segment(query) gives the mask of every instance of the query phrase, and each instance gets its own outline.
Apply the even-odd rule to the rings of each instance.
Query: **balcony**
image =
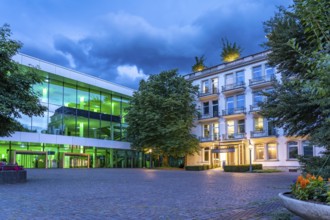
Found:
[[[266,76],[256,77],[252,79],[249,80],[249,84],[250,88],[254,89],[258,89],[270,86],[274,83],[275,79],[276,81],[275,75],[271,75],[273,76]]]
[[[261,107],[257,105],[250,105],[250,112],[257,112],[261,110]]]
[[[219,116],[219,112],[215,111],[215,113],[214,111],[212,115],[212,113],[210,114],[204,114],[199,116],[198,119],[198,120],[203,121],[208,121],[219,120],[217,119],[221,116]]]
[[[215,135],[213,136],[203,137],[199,137],[199,141],[202,142],[211,142],[220,140],[220,139],[219,135]]]
[[[218,98],[219,92],[218,88],[214,88],[212,89],[207,89],[204,91],[199,92],[198,95],[199,99],[203,101],[204,100],[212,99],[217,98]]]
[[[239,108],[234,108],[222,110],[222,116],[226,117],[227,118],[231,117],[229,116],[234,116],[234,117],[238,116],[242,116],[245,115],[246,111],[245,112],[245,107],[237,107]]]
[[[232,134],[223,134],[223,140],[237,140],[246,138],[246,134],[244,133],[234,133]]]
[[[223,86],[222,87],[222,92],[226,95],[231,95],[231,94],[243,92],[245,89],[245,84],[244,82],[240,82],[238,83],[230,84]]]
[[[277,137],[278,135],[276,129],[272,129],[268,130],[254,131],[251,131],[251,138],[257,138],[266,137],[275,136]]]

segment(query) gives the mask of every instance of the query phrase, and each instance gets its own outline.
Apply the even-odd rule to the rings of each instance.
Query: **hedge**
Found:
[[[210,169],[210,166],[208,165],[200,165],[196,166],[185,166],[185,170],[190,171],[200,171]]]
[[[224,171],[227,172],[248,172],[250,168],[250,165],[227,165],[225,166],[224,167]],[[252,170],[261,170],[262,168],[262,164],[252,164]]]

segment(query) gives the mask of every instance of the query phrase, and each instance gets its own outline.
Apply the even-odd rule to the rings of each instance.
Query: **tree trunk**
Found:
[[[168,167],[169,165],[169,157],[166,155],[163,156],[163,161],[162,166],[164,167]]]

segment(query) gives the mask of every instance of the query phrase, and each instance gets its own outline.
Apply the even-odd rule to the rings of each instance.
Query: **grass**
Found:
[[[266,169],[264,170],[253,170],[254,173],[270,173],[283,172],[281,170],[273,169]]]

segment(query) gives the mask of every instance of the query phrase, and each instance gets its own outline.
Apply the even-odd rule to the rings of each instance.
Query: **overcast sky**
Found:
[[[231,42],[235,42],[243,48],[243,56],[259,52],[265,49],[259,45],[266,40],[262,23],[272,17],[277,10],[277,6],[287,6],[293,2],[289,0],[0,0],[0,25],[7,23],[11,26],[13,38],[21,41],[24,45],[21,52],[41,59],[89,74],[136,89],[140,80],[151,74],[156,74],[162,71],[177,68],[180,74],[184,75],[191,72],[191,67],[194,63],[194,57],[204,55],[206,65],[210,67],[221,63],[220,55],[221,49],[221,38],[226,38]]]

